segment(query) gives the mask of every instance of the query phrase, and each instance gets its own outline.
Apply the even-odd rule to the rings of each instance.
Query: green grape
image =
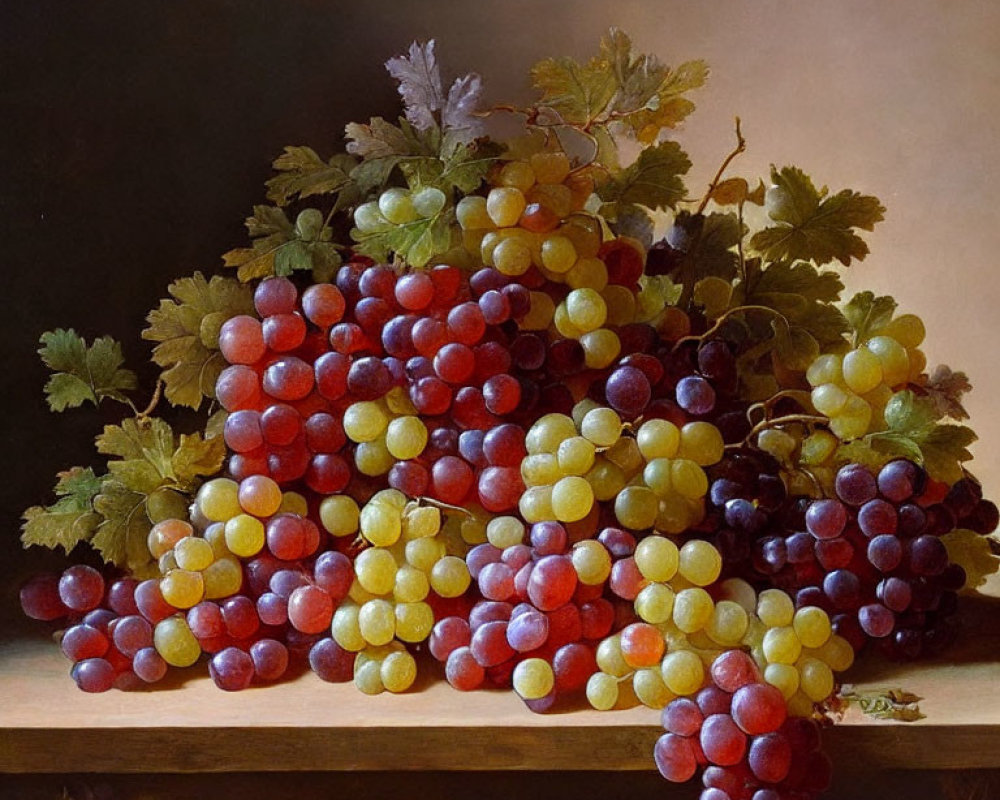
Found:
[[[358,613],[358,624],[361,634],[366,642],[373,645],[385,645],[395,637],[395,609],[390,602],[380,599],[372,599],[363,604]]]
[[[401,538],[402,530],[402,517],[398,509],[387,504],[378,502],[374,498],[360,511],[359,524],[359,529],[363,537],[377,547],[389,547]]]
[[[663,709],[675,696],[665,683],[660,670],[655,668],[646,668],[635,671],[632,680],[633,691],[640,702],[647,707],[659,710]]]
[[[522,461],[520,467],[522,478],[527,486],[549,485],[555,483],[563,474],[557,456],[550,453],[540,453],[526,456]]]
[[[543,416],[534,423],[526,434],[525,443],[526,452],[530,455],[546,453],[555,454],[562,441],[577,435],[577,429],[571,418],[563,414],[551,413]]]
[[[332,618],[331,631],[332,638],[344,649],[351,652],[361,651],[366,645],[365,639],[361,632],[359,620],[360,607],[352,602],[344,602],[337,607]]]
[[[701,587],[684,588],[676,594],[673,611],[673,622],[682,632],[690,634],[703,629],[708,625],[714,612],[714,603],[710,595]]]
[[[435,564],[447,555],[444,543],[436,537],[425,537],[406,542],[404,551],[406,560],[410,565],[426,573],[430,572]]]
[[[644,530],[652,527],[656,521],[659,510],[659,501],[653,491],[643,486],[628,486],[620,492],[615,500],[614,510],[617,518],[621,525],[632,530]]]
[[[433,566],[430,573],[430,583],[433,590],[439,595],[446,598],[457,597],[463,594],[471,583],[471,578],[464,560],[456,556],[445,556],[436,562]]]
[[[180,569],[171,569],[160,581],[160,590],[164,600],[175,608],[182,609],[191,608],[203,600],[205,591],[204,579],[201,573]]]
[[[817,385],[811,392],[811,401],[818,412],[829,417],[837,416],[843,412],[851,395],[837,384],[831,383]]]
[[[596,456],[594,467],[584,476],[593,489],[595,499],[604,502],[615,498],[625,486],[626,482],[625,474],[619,467],[602,456]]]
[[[201,573],[204,581],[204,595],[206,599],[217,599],[231,596],[237,593],[241,588],[243,579],[243,571],[240,563],[233,555],[219,557]]]
[[[185,519],[188,515],[188,507],[189,503],[186,497],[180,493],[167,488],[159,488],[150,493],[146,498],[145,505],[146,514],[153,524],[170,519]]]
[[[528,488],[523,492],[519,501],[519,512],[526,522],[531,523],[556,519],[552,506],[552,486],[536,486]]]
[[[687,696],[698,692],[703,686],[705,682],[705,668],[701,658],[691,650],[676,650],[665,655],[661,664],[661,673],[664,682],[669,691],[678,696]]]
[[[850,395],[845,406],[839,414],[832,418],[830,425],[832,432],[842,440],[847,441],[862,436],[867,432],[872,416],[872,410],[869,404],[862,398],[856,395]]]
[[[622,428],[622,421],[616,412],[609,408],[602,407],[593,409],[584,416],[581,424],[580,433],[598,447],[609,447],[616,443],[620,436]]]
[[[825,700],[834,692],[834,676],[829,666],[820,659],[807,657],[800,660],[797,665],[799,674],[801,691],[811,700],[815,702],[821,702]]]
[[[494,224],[487,211],[487,199],[480,196],[471,195],[462,198],[456,205],[456,218],[462,230],[494,228]]]
[[[560,444],[557,451],[557,464],[563,475],[572,476],[583,476],[592,468],[595,458],[595,446],[583,436],[575,436],[563,440]]]
[[[188,626],[183,616],[175,615],[162,620],[156,624],[153,634],[154,647],[159,654],[169,665],[177,667],[185,667],[190,666],[196,662],[202,653],[200,645]]]
[[[574,546],[571,554],[572,562],[581,583],[588,585],[599,585],[609,578],[612,564],[609,552],[601,543],[592,539],[577,542]]]
[[[386,474],[391,468],[396,460],[388,449],[384,435],[374,441],[360,443],[356,446],[354,456],[356,469],[362,474],[373,477]]]
[[[397,564],[390,551],[379,547],[365,549],[356,557],[354,566],[358,581],[365,590],[374,595],[386,595],[393,591],[396,580]]]
[[[543,267],[553,273],[561,274],[568,272],[577,260],[577,253],[571,240],[562,235],[553,235],[546,238],[541,247],[541,259]]]
[[[532,265],[532,254],[531,249],[521,237],[512,236],[500,240],[492,250],[491,260],[498,271],[505,275],[514,277],[522,275],[528,271]]]
[[[762,645],[764,657],[770,663],[794,664],[798,659],[801,653],[801,644],[794,630],[791,626],[769,628],[763,638]]]
[[[843,382],[842,363],[842,356],[834,354],[823,354],[816,358],[806,370],[806,379],[812,387],[830,383],[839,384]]]
[[[702,540],[691,540],[683,545],[679,552],[679,571],[682,576],[696,586],[707,586],[715,582],[721,573],[722,563],[721,556],[716,548],[709,543]]]
[[[589,677],[586,687],[586,695],[589,703],[597,710],[603,711],[612,709],[617,703],[619,695],[618,680],[612,675],[602,672],[596,672]]]
[[[629,476],[634,475],[644,466],[644,459],[634,439],[630,437],[622,437],[605,451],[603,455],[610,461],[618,466]]]
[[[737,603],[749,614],[755,613],[757,602],[757,594],[752,585],[742,578],[728,578],[720,583],[716,589],[717,600],[730,600]]]
[[[564,338],[575,339],[579,339],[584,335],[585,331],[574,324],[571,319],[565,301],[557,305],[554,314],[553,320],[557,333]]]
[[[393,588],[393,598],[400,603],[415,603],[423,600],[429,592],[430,586],[426,573],[407,563],[401,566],[396,570]]]
[[[408,508],[404,508],[404,512],[401,518],[401,535],[403,540],[407,541],[436,535],[441,530],[441,513],[438,508],[431,506],[412,506]]]
[[[608,273],[607,268],[603,261],[598,258],[590,257],[578,257],[577,261],[565,275],[567,285],[574,289],[580,289],[584,288],[591,289],[599,293],[605,289],[608,283]],[[606,304],[602,296],[602,302]]]
[[[444,192],[433,186],[423,186],[411,193],[411,202],[414,210],[419,218],[427,219],[436,215],[442,211],[446,204],[447,198]]]
[[[542,658],[527,658],[517,664],[514,669],[512,676],[512,684],[515,692],[525,700],[539,699],[549,694],[554,686],[555,678],[551,665]]]
[[[792,436],[784,431],[775,428],[771,428],[760,432],[757,437],[757,445],[759,449],[771,455],[780,461],[786,462],[790,459],[798,444],[797,440]]]
[[[826,612],[818,607],[807,606],[797,610],[792,621],[793,628],[803,647],[813,649],[821,647],[828,641],[832,633],[831,622]]]
[[[603,326],[607,317],[607,305],[597,290],[586,288],[579,288],[571,291],[565,301],[568,315],[572,324],[585,333],[597,330]]]
[[[354,683],[356,688],[364,694],[373,695],[379,694],[385,690],[381,675],[381,661],[374,659],[363,661],[359,659],[355,661]]]
[[[718,463],[722,458],[724,451],[725,444],[721,433],[716,426],[704,421],[696,421],[685,424],[679,433],[680,440],[677,455],[684,459],[688,459],[703,467]],[[661,434],[669,437],[669,433],[665,431]],[[662,426],[657,426],[657,431]],[[655,422],[667,422],[661,420]]]
[[[794,666],[786,664],[773,663],[767,665],[764,671],[764,680],[781,691],[786,700],[792,697],[799,689],[800,678],[798,669]]]
[[[677,427],[667,420],[653,419],[642,423],[637,432],[636,441],[642,456],[648,461],[660,458],[671,459],[677,455],[681,442],[681,434]]]
[[[669,622],[672,616],[675,594],[669,586],[661,583],[651,583],[640,590],[634,602],[634,607],[637,615],[645,622],[657,625]]]
[[[400,188],[391,188],[386,190],[379,196],[378,203],[379,210],[387,221],[394,225],[402,225],[419,219],[408,189]]]
[[[868,340],[866,347],[877,357],[882,369],[882,381],[892,387],[906,383],[910,372],[910,365],[909,358],[906,348],[894,339],[888,336],[875,336]]]
[[[486,211],[490,219],[498,227],[512,227],[516,225],[526,206],[524,195],[519,189],[512,187],[497,187],[491,189],[486,199]]]
[[[424,641],[429,637],[434,624],[434,614],[432,608],[425,602],[419,601],[417,602],[400,602],[395,605],[395,626],[396,636],[402,641],[416,643]]]
[[[585,359],[585,366],[590,369],[604,369],[610,366],[619,356],[621,349],[621,342],[616,332],[605,328],[601,328],[583,334],[580,338],[580,343],[584,349]]]
[[[216,558],[211,544],[204,539],[190,536],[182,539],[176,543],[173,550],[177,565],[181,569],[200,572],[208,567]]]
[[[619,634],[615,634],[602,640],[596,650],[596,662],[601,671],[615,677],[622,677],[633,671],[626,662],[622,653]]]
[[[587,516],[592,508],[594,500],[594,494],[591,486],[584,478],[576,476],[567,476],[559,480],[552,488],[551,498],[552,508],[557,520],[564,522],[576,522]]]
[[[390,421],[386,433],[386,447],[393,457],[401,461],[417,458],[423,451],[428,441],[428,432],[423,422],[417,416],[402,416]]]
[[[702,468],[692,460],[681,458],[670,461],[671,483],[673,490],[688,499],[697,499],[703,497],[708,490],[708,480]]]
[[[882,329],[882,333],[891,337],[904,347],[910,349],[918,347],[924,340],[926,333],[923,322],[918,316],[911,314],[902,314],[894,319]]]
[[[225,537],[226,545],[233,554],[245,558],[252,557],[263,549],[265,542],[265,529],[263,523],[256,518],[244,513],[240,513],[227,520],[225,527]]]
[[[824,644],[810,653],[812,655],[828,664],[833,671],[842,672],[850,668],[854,660],[854,651],[849,642],[838,634],[832,634]]]
[[[501,516],[488,521],[486,529],[487,542],[502,550],[515,545],[520,544],[524,541],[525,531],[524,525],[518,518],[511,516]]]
[[[745,609],[737,603],[729,600],[720,600],[716,602],[713,615],[706,628],[706,633],[713,641],[725,646],[736,646],[742,639],[749,628],[749,618]]]
[[[391,223],[387,220],[379,209],[379,202],[372,201],[359,205],[354,212],[354,222],[359,231],[366,233],[381,231],[391,227]]]
[[[858,394],[863,394],[877,387],[883,381],[883,373],[880,361],[874,353],[862,347],[854,350],[845,355],[842,364],[844,382],[851,390]]]
[[[370,442],[375,440],[385,432],[388,426],[389,422],[385,412],[379,404],[369,401],[362,401],[351,405],[344,411],[343,426],[346,434],[353,442]]]
[[[795,610],[794,603],[790,595],[779,589],[766,589],[759,594],[756,612],[761,621],[769,628],[780,628],[792,625]]]
[[[225,522],[241,513],[242,509],[238,499],[238,485],[235,481],[225,478],[215,478],[204,483],[199,490],[195,501],[203,515],[212,522]]]
[[[634,559],[637,567],[644,578],[651,581],[662,582],[670,581],[676,575],[680,561],[679,550],[673,542],[663,536],[651,535],[644,538],[637,544],[634,554]]]

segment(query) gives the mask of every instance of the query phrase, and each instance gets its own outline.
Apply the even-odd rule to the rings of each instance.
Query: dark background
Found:
[[[589,55],[606,26],[621,23],[644,48],[660,51],[669,63],[706,56],[716,71],[699,104],[707,122],[691,122],[684,143],[696,164],[689,186],[701,186],[730,145],[732,113],[742,113],[756,174],[764,174],[769,162],[820,161],[837,182],[887,199],[891,215],[880,236],[910,256],[936,252],[937,237],[961,242],[961,270],[986,268],[984,254],[996,254],[995,204],[968,224],[979,225],[974,238],[953,237],[955,203],[995,197],[996,133],[996,101],[997,51],[969,38],[998,27],[989,2],[796,4],[775,2],[527,2],[237,0],[109,1],[4,0],[0,7],[0,348],[0,435],[5,461],[0,484],[0,637],[33,627],[16,612],[16,589],[22,578],[46,566],[63,566],[63,555],[20,549],[19,513],[30,504],[49,503],[56,470],[96,462],[91,439],[113,415],[87,407],[55,416],[47,411],[40,390],[47,376],[35,353],[39,334],[55,327],[73,327],[88,339],[107,333],[118,339],[149,390],[155,377],[140,330],[170,281],[195,271],[221,272],[220,253],[246,242],[242,219],[263,196],[271,161],[287,144],[308,144],[325,157],[342,148],[345,122],[398,114],[398,97],[381,64],[416,39],[436,37],[445,79],[475,69],[485,74],[488,101],[527,99],[527,68],[539,58],[554,54]],[[523,781],[513,776],[492,777],[497,797],[534,788],[550,797],[599,792],[606,796],[662,795],[665,786],[649,776],[591,778],[584,774]],[[944,337],[963,281],[934,282],[913,271],[897,290]],[[277,798],[294,786],[275,778],[188,780],[185,798],[253,788]],[[996,332],[996,280],[976,284],[977,296],[994,314],[967,314],[957,332],[970,342]],[[466,778],[430,775],[409,782],[414,796],[487,794]],[[398,779],[340,777],[328,786],[364,797],[399,793]],[[60,779],[7,783],[14,796],[58,797]],[[939,796],[935,781],[885,776],[913,798]],[[108,778],[122,797],[151,796],[153,784],[134,778]],[[985,103],[969,95],[969,74],[995,87]],[[939,177],[927,149],[943,142],[951,147]],[[872,283],[899,284],[891,260]],[[990,347],[964,354],[988,372]],[[314,797],[320,777],[299,779],[297,791]],[[844,798],[866,796],[866,778],[844,789]],[[921,81],[929,74],[941,79],[940,89]],[[973,788],[947,796],[975,798]]]

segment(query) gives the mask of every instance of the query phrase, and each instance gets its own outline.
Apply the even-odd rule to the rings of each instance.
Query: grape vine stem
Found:
[[[736,306],[727,310],[717,318],[713,325],[702,334],[685,336],[678,339],[673,348],[675,352],[682,345],[690,341],[699,342],[703,341],[718,331],[729,317],[738,312],[753,311],[761,311],[772,314],[776,318],[780,319],[788,326],[789,324],[787,318],[779,312],[774,309],[767,306],[749,304],[751,305],[744,305]]]
[[[739,155],[746,151],[746,141],[743,136],[741,130],[741,120],[738,115],[735,119],[735,131],[737,139],[737,146],[729,153],[720,166],[695,212],[696,216],[702,214],[711,198],[713,193],[721,181],[722,176],[733,160]]]
[[[740,446],[748,445],[755,436],[763,431],[773,428],[789,424],[799,423],[812,424],[820,424],[828,422],[828,418],[824,416],[808,414],[790,414],[770,419],[766,419],[755,425],[743,440]]]

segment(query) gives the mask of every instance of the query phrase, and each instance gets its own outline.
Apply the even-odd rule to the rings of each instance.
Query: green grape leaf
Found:
[[[357,253],[368,256],[378,261],[388,261],[391,253],[415,267],[425,266],[434,256],[449,249],[451,245],[451,223],[453,219],[453,210],[448,210],[432,217],[394,226],[382,230],[367,232],[352,228],[351,237],[357,243],[354,249]]]
[[[303,199],[309,196],[336,193],[345,187],[350,180],[349,173],[356,163],[354,159],[343,154],[336,155],[327,162],[320,158],[314,150],[305,146],[286,146],[282,155],[275,160],[271,166],[280,173],[266,182],[268,199],[280,206],[285,206],[296,197]]]
[[[765,269],[761,270],[754,284],[753,289],[755,295],[776,293],[800,295],[811,301],[831,303],[839,300],[844,286],[838,274],[829,270],[818,271],[812,264],[805,262],[793,262],[778,261],[769,264]]]
[[[610,70],[607,60],[596,56],[584,65],[568,57],[546,59],[537,63],[531,70],[531,78],[535,87],[541,91],[540,104],[556,111],[566,123],[585,127],[600,116],[607,108],[618,88],[614,73]]]
[[[217,435],[203,439],[199,433],[189,435],[181,434],[176,450],[171,457],[172,472],[180,486],[189,489],[196,485],[199,477],[205,477],[217,474],[221,469],[227,453],[225,442],[222,436]]]
[[[123,420],[121,425],[107,425],[96,440],[97,452],[107,455],[117,456],[119,460],[108,461],[108,472],[128,489],[147,494],[165,483],[178,481],[173,467],[174,437],[171,427],[163,419],[153,417],[141,421],[130,418]]]
[[[162,374],[167,399],[173,404],[198,409],[204,398],[214,399],[216,379],[226,364],[216,344],[218,329],[225,320],[237,315],[254,313],[251,288],[232,278],[213,276],[210,281],[197,271],[193,276],[174,281],[167,289],[173,300],[161,300],[159,306],[147,315],[148,327],[142,331],[142,338],[159,343],[153,349],[153,361],[164,370]],[[203,324],[207,319],[214,334],[206,344],[203,334]]]
[[[672,141],[666,141],[642,150],[635,162],[599,187],[598,194],[605,203],[618,203],[618,214],[631,205],[639,205],[653,210],[672,209],[685,197],[685,187],[681,178],[691,166],[691,162],[677,143]]]
[[[100,492],[94,499],[94,508],[103,518],[90,541],[105,561],[134,572],[148,565],[152,558],[147,545],[148,534],[152,526],[145,508],[146,494],[135,491],[114,478],[108,478],[102,484]]]
[[[896,301],[890,296],[876,296],[870,291],[864,291],[854,295],[850,301],[844,306],[843,312],[851,327],[854,332],[855,344],[860,345],[873,336],[890,322],[897,307]]]
[[[345,136],[348,140],[346,148],[348,153],[360,157],[366,161],[388,157],[415,155],[431,155],[409,126],[403,127],[394,125],[381,117],[372,117],[367,125],[353,122],[347,124],[345,128]]]
[[[870,231],[883,219],[885,210],[877,198],[846,189],[832,196],[825,187],[818,191],[809,177],[797,167],[784,167],[780,171],[772,167],[772,186],[767,192],[768,215],[776,224],[757,232],[750,240],[750,246],[772,260],[810,260],[821,266],[835,260],[848,267],[853,259],[862,260],[869,252],[867,244],[856,234],[855,229]]]
[[[421,182],[422,184],[429,183],[438,187],[447,193],[452,188],[463,194],[470,194],[478,189],[490,168],[500,156],[502,148],[494,142],[478,141],[473,143],[455,142],[453,146],[448,134],[442,152],[440,173],[435,180]]]
[[[93,507],[93,499],[100,489],[101,481],[90,468],[74,467],[67,471],[58,473],[55,493],[59,499],[48,507],[34,506],[24,511],[21,538],[23,546],[38,545],[50,548],[62,547],[67,554],[81,541],[89,541],[101,520]]]
[[[927,395],[933,402],[937,410],[941,416],[948,416],[957,420],[969,419],[969,415],[961,401],[963,395],[972,389],[968,376],[963,371],[953,371],[945,365],[939,365],[932,372],[923,388]]]
[[[675,70],[666,69],[662,79],[654,94],[643,107],[623,116],[623,120],[641,143],[648,144],[655,142],[664,128],[674,128],[688,116],[695,108],[694,103],[684,95],[688,92],[703,86],[709,74],[709,69],[705,62],[698,60],[683,63]]]
[[[445,104],[445,100],[440,73],[434,52],[435,44],[434,39],[424,43],[412,42],[407,55],[393,57],[386,62],[385,66],[390,74],[398,83],[398,91],[403,100],[407,120],[418,130],[427,130],[438,125],[434,113],[441,110]]]
[[[54,372],[45,385],[44,390],[50,410],[57,411],[78,407],[88,401],[97,406],[105,396],[123,403],[129,402],[124,392],[137,388],[137,379],[134,372],[123,368],[124,359],[120,343],[107,336],[96,338],[90,346],[72,329],[57,329],[42,334],[40,341],[42,345],[38,352],[46,366]]]
[[[984,584],[989,576],[1000,571],[1000,558],[992,551],[990,537],[978,534],[972,530],[957,528],[939,537],[946,548],[950,562],[959,564],[965,570],[966,576],[965,590],[975,590]]]

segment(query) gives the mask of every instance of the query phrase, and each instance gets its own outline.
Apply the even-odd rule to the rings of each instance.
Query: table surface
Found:
[[[532,714],[512,692],[488,691],[458,693],[428,670],[409,694],[365,696],[348,684],[327,684],[308,672],[281,684],[227,694],[214,687],[202,665],[186,670],[148,690],[91,695],[79,691],[68,677],[69,665],[56,646],[43,636],[0,642],[0,772],[186,772],[336,770],[646,770],[652,768],[651,747],[661,731],[658,712],[641,707],[604,713],[578,707],[543,715]],[[960,640],[945,659],[908,665],[865,659],[844,677],[861,688],[898,687],[919,695],[924,719],[908,723],[872,719],[853,707],[824,736],[834,762],[852,768],[915,768],[938,769],[1000,768],[1000,581],[993,580],[986,596],[962,598]]]

